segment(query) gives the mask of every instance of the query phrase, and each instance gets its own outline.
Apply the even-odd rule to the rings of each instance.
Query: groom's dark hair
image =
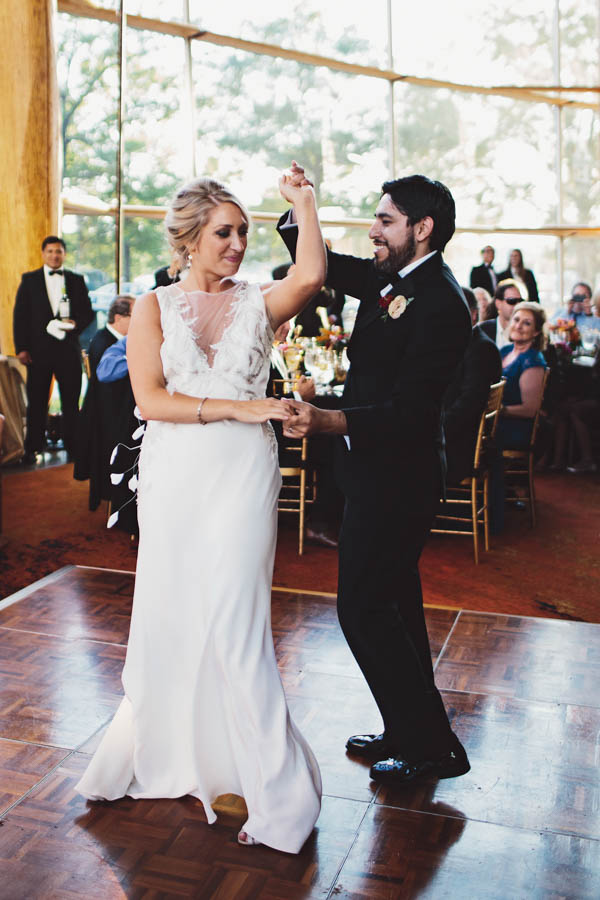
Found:
[[[414,175],[386,182],[382,186],[382,194],[388,194],[399,211],[407,216],[410,226],[414,225],[428,215],[433,219],[434,225],[430,238],[430,246],[432,250],[443,250],[455,232],[455,204],[452,195],[446,186],[440,182],[432,180],[422,175]]]

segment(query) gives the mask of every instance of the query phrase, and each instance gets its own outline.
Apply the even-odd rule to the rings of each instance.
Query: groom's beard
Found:
[[[382,274],[389,275],[395,275],[413,260],[416,254],[417,245],[414,235],[414,229],[411,230],[402,246],[392,247],[388,244],[388,254],[386,259],[379,260],[376,255],[374,264],[377,271]]]

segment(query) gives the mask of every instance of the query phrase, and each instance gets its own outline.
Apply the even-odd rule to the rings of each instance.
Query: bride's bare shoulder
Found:
[[[154,324],[160,321],[160,307],[156,291],[150,291],[138,297],[133,305],[132,316],[132,323],[147,324]]]

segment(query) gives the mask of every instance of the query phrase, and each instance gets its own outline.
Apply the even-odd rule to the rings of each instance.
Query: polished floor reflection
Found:
[[[311,743],[321,765],[324,785],[323,810],[315,831],[298,857],[260,848],[239,848],[234,837],[244,817],[243,800],[229,796],[218,801],[218,823],[208,827],[200,804],[192,798],[89,804],[72,790],[121,697],[120,675],[127,639],[133,582],[131,573],[69,567],[0,604],[0,899],[212,897],[226,900],[320,898],[470,898],[551,900],[600,897],[600,784],[598,746],[600,730],[600,625],[429,608],[427,618],[438,679],[457,732],[468,750],[473,769],[466,776],[402,789],[378,788],[368,779],[368,767],[344,755],[344,744],[349,733],[379,729],[378,713],[337,625],[334,598],[280,590],[273,593],[273,630],[279,665],[294,718]]]

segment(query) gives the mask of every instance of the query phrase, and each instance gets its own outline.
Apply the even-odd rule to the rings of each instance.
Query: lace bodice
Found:
[[[156,294],[160,308],[164,339],[161,349],[161,358],[168,391],[193,395],[243,400],[264,397],[269,373],[269,357],[273,336],[260,286],[237,281],[232,289],[216,294],[199,291],[185,292],[176,284],[157,288]]]

